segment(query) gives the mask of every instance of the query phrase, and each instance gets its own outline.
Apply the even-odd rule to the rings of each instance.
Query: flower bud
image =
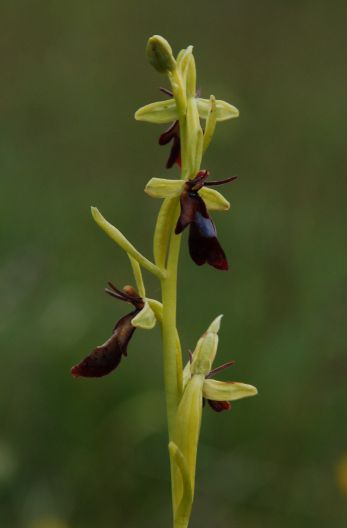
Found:
[[[218,343],[218,333],[222,316],[221,314],[213,321],[203,336],[199,340],[193,355],[193,360],[191,364],[191,373],[205,376],[209,373],[216,354]]]
[[[149,39],[146,47],[146,51],[148,59],[150,63],[157,71],[161,73],[165,73],[172,72],[176,67],[176,62],[173,56],[171,47],[166,39],[158,35],[155,35],[150,38]]]

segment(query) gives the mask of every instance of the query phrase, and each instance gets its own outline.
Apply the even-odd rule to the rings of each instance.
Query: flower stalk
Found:
[[[137,250],[119,230],[106,220],[96,208],[92,208],[93,218],[99,226],[129,257],[136,287],[126,286],[121,290],[110,282],[106,292],[117,299],[132,305],[132,311],[117,322],[109,339],[102,345],[97,347],[71,371],[75,377],[101,377],[118,368],[123,356],[127,356],[127,347],[135,329],[150,330],[158,322],[161,328],[162,340],[164,382],[167,415],[174,528],[188,528],[194,498],[196,462],[204,402],[208,402],[211,408],[218,412],[230,409],[231,401],[257,394],[257,388],[243,383],[218,381],[210,378],[232,365],[233,361],[212,369],[217,350],[221,316],[217,317],[198,341],[188,363],[183,369],[181,346],[176,320],[178,265],[183,230],[189,226],[189,251],[194,263],[200,266],[206,263],[219,270],[228,270],[228,264],[225,254],[218,240],[215,226],[210,216],[209,211],[228,211],[230,204],[213,186],[231,182],[236,177],[229,177],[223,180],[209,181],[209,171],[201,168],[202,157],[211,143],[218,122],[237,117],[239,112],[235,107],[210,95],[209,99],[202,99],[196,90],[196,69],[192,46],[182,49],[175,59],[169,44],[163,37],[155,35],[149,39],[146,49],[149,62],[159,73],[167,75],[172,89],[161,88],[169,99],[147,104],[135,113],[136,120],[159,124],[171,123],[170,128],[161,135],[159,142],[162,146],[173,141],[167,167],[178,166],[181,172],[179,180],[152,178],[145,187],[145,192],[151,197],[163,200],[156,223],[153,240],[154,263]],[[161,282],[161,301],[147,297],[141,269],[146,269]]]

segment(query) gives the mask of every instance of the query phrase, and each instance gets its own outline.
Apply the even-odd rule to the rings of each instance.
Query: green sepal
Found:
[[[172,98],[167,100],[159,101],[146,105],[137,110],[135,114],[135,119],[139,121],[143,121],[156,124],[161,124],[170,123],[178,119],[178,113],[175,99]]]
[[[219,381],[212,379],[205,379],[203,386],[203,396],[208,399],[218,401],[231,401],[240,399],[256,395],[258,393],[257,388],[251,385],[238,382],[227,382]]]
[[[155,326],[156,322],[156,317],[148,302],[145,302],[145,304],[143,308],[131,321],[132,326],[139,328],[148,330],[153,328]]]
[[[225,199],[223,195],[214,189],[203,186],[199,191],[200,196],[204,201],[208,210],[212,211],[226,211],[230,209],[230,203]]]
[[[234,106],[222,100],[215,100],[216,108],[216,121],[224,121],[229,119],[238,117],[239,113],[238,109]],[[209,115],[211,106],[210,100],[201,98],[196,99],[199,115],[201,119],[207,119]]]
[[[185,184],[184,180],[173,180],[158,178],[153,178],[146,184],[145,191],[150,197],[156,198],[172,198],[181,194],[182,191]]]

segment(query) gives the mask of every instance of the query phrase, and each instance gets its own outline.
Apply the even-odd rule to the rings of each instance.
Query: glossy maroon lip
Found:
[[[127,286],[120,290],[111,283],[108,282],[109,286],[105,291],[112,296],[118,299],[133,305],[135,309],[128,314],[124,316],[115,324],[111,337],[106,340],[102,345],[98,346],[87,356],[79,363],[71,368],[71,374],[75,377],[102,377],[108,374],[117,368],[120,363],[123,356],[127,356],[127,346],[135,330],[131,323],[132,320],[143,307],[144,303],[142,299],[132,287]]]
[[[207,210],[206,204],[199,194],[199,190],[204,186],[213,186],[231,182],[237,178],[234,176],[225,180],[205,182],[209,175],[207,169],[199,172],[195,178],[186,182],[180,197],[181,212],[176,225],[175,232],[177,234],[181,233],[189,225],[189,237],[188,241],[190,256],[195,263],[200,266],[206,263],[220,270],[228,271],[228,262],[225,253],[218,240],[217,233],[214,223]]]

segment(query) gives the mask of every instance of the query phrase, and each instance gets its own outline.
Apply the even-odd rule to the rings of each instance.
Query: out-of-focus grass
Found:
[[[126,526],[130,528],[168,526],[170,507],[159,332],[137,332],[119,371],[104,380],[72,380],[68,368],[106,338],[125,307],[104,295],[102,289],[109,278],[120,285],[131,281],[128,261],[92,222],[88,206],[95,205],[149,256],[152,230],[159,204],[142,193],[149,177],[167,175],[163,166],[168,152],[156,146],[161,128],[134,122],[133,113],[141,105],[160,97],[157,88],[166,82],[145,62],[144,47],[149,34],[163,33],[176,49],[194,43],[202,93],[212,93],[240,107],[240,119],[220,125],[205,162],[215,179],[239,174],[239,181],[225,191],[232,204],[231,215],[215,214],[219,235],[232,265],[228,275],[192,265],[184,241],[181,261],[179,322],[184,350],[189,350],[214,316],[224,313],[219,354],[220,362],[235,358],[234,379],[256,384],[259,397],[235,404],[232,411],[218,416],[205,408],[199,459],[197,495],[192,526],[227,528],[345,527],[347,520],[342,459],[346,456],[346,314],[345,172],[345,84],[344,54],[346,3],[338,2],[233,1],[176,3],[144,2],[51,2],[18,0],[1,5],[0,163],[1,183],[0,331],[1,335],[0,406],[0,527],[8,528]],[[159,295],[158,285],[149,278],[150,295]]]

